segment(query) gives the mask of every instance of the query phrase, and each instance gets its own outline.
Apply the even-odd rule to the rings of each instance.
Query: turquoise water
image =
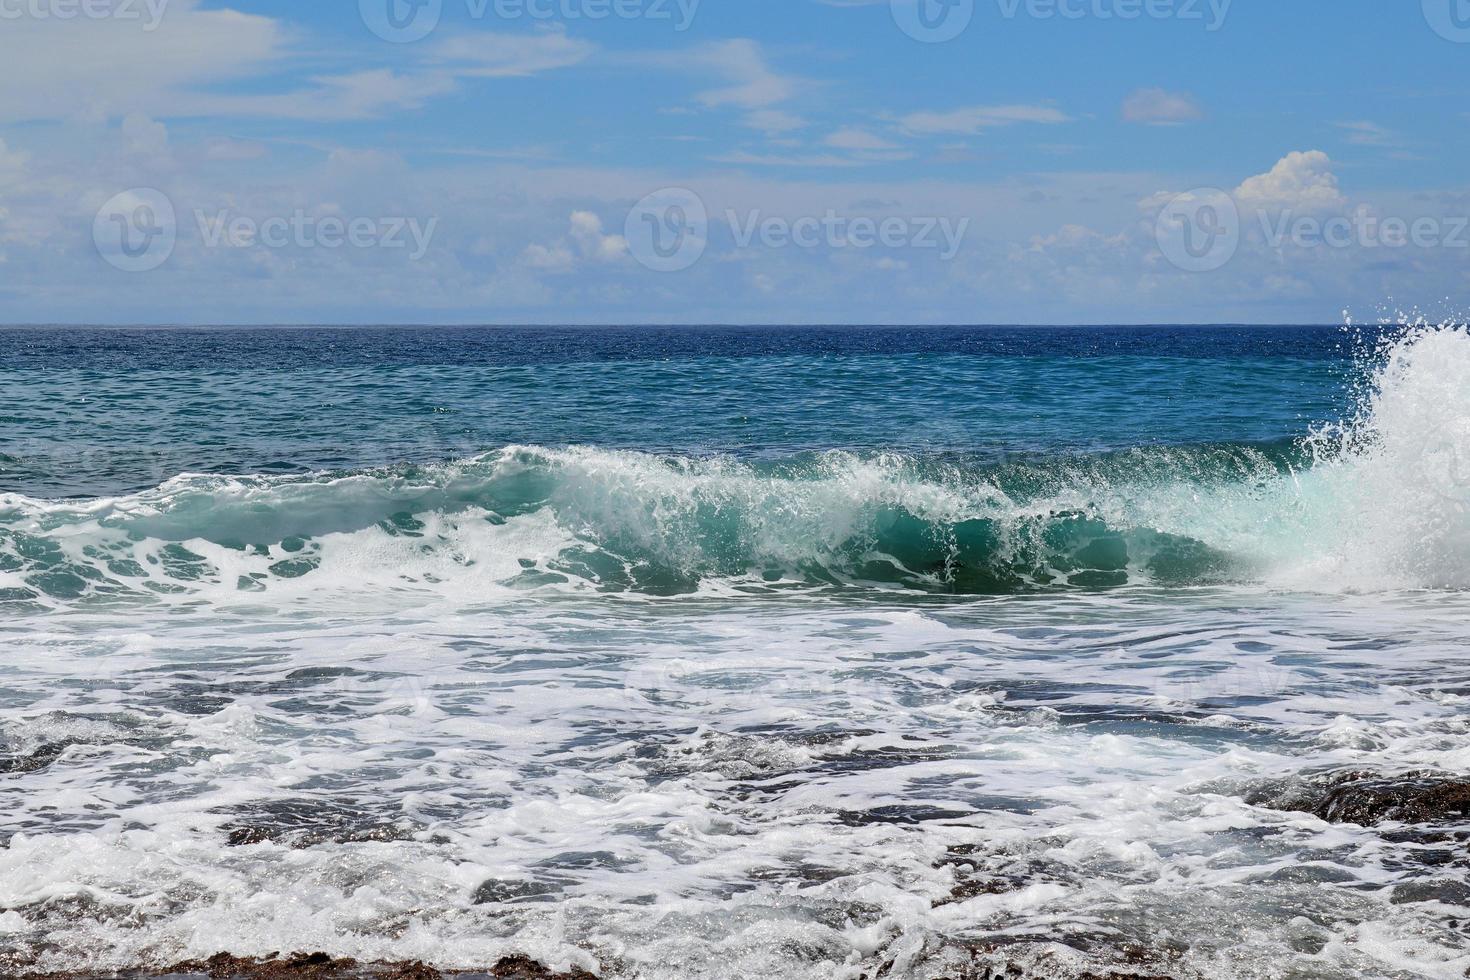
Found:
[[[516,952],[613,977],[912,977],[925,980],[1009,962],[1046,977],[1134,962],[1164,976],[1462,976],[1470,950],[1451,884],[1465,873],[1418,832],[1337,824],[1259,804],[1261,786],[1334,770],[1465,772],[1470,688],[1470,335],[1456,329],[1172,328],[1120,329],[0,330],[0,954],[13,970],[154,968],[191,957],[295,949],[474,969]]]

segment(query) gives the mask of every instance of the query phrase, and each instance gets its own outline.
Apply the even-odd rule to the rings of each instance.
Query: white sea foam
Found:
[[[516,953],[617,978],[939,978],[1004,960],[1050,977],[1084,973],[1147,951],[1137,970],[1179,977],[1462,977],[1470,963],[1462,873],[1424,833],[1340,824],[1268,804],[1261,792],[1327,771],[1470,770],[1470,605],[1466,585],[1465,504],[1456,500],[1470,372],[1470,336],[1449,328],[1414,333],[1386,352],[1356,420],[1314,439],[1294,472],[1261,448],[1155,452],[1026,472],[836,453],[776,465],[522,446],[453,465],[307,478],[181,477],[147,493],[87,503],[0,499],[6,615],[0,622],[0,952],[42,969],[149,967],[226,950],[243,956],[291,949],[470,968]],[[1031,576],[994,596],[952,594],[981,560]],[[1184,540],[1207,550],[1189,569],[1227,582],[1163,581],[1159,555]],[[1067,575],[1110,567],[1122,542],[1129,588],[1063,587]]]

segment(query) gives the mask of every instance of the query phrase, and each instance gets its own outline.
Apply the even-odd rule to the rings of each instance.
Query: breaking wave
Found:
[[[197,597],[200,593],[367,594],[573,588],[664,595],[714,588],[760,589],[883,587],[979,595],[1144,584],[1167,587],[1242,580],[1316,590],[1459,588],[1470,584],[1470,339],[1461,326],[1410,329],[1369,355],[1356,415],[1289,443],[1140,448],[1106,455],[981,462],[959,458],[825,452],[772,461],[670,456],[593,449],[514,446],[455,463],[308,476],[180,476],[150,491],[124,497],[56,502],[0,495],[0,603],[16,608]]]

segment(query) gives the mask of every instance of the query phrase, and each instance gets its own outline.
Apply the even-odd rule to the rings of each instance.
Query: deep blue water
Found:
[[[179,473],[296,473],[454,459],[518,444],[766,457],[835,449],[962,455],[985,460],[1016,454],[1092,453],[1137,446],[1276,442],[1300,437],[1311,423],[1337,418],[1348,404],[1355,346],[1347,331],[1330,327],[946,328],[454,328],[86,329],[0,329],[0,489],[42,497],[106,495],[145,489]]]

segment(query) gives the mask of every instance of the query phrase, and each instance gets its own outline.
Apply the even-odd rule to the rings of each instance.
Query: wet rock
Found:
[[[1342,771],[1311,776],[1298,781],[1270,783],[1246,795],[1246,803],[1275,809],[1311,813],[1328,822],[1371,826],[1387,822],[1422,824],[1470,819],[1470,779],[1438,772],[1417,772],[1389,775],[1360,771]]]
[[[159,970],[100,973],[26,973],[23,969],[4,975],[33,980],[213,980],[445,980],[456,977],[466,980],[597,980],[594,974],[575,968],[565,973],[557,973],[524,956],[507,957],[487,969],[464,971],[442,971],[420,962],[362,963],[350,958],[337,958],[322,952],[275,954],[261,958],[250,958],[221,953],[203,960],[188,961]]]
[[[974,815],[972,811],[949,810],[923,805],[893,805],[879,807],[863,811],[839,810],[836,815],[837,820],[846,826],[858,827],[880,824],[912,826],[932,821],[962,820]]]
[[[349,802],[304,799],[272,801],[236,811],[239,818],[225,826],[228,845],[234,847],[250,846],[269,842],[298,849],[304,849],[328,843],[362,843],[412,840],[422,828],[401,817],[388,818],[389,814]]]
[[[0,774],[24,774],[38,772],[47,768],[64,754],[71,746],[87,744],[79,740],[65,739],[43,744],[27,752],[8,755],[0,755]]]
[[[1425,902],[1440,902],[1444,904],[1465,907],[1470,907],[1470,885],[1463,880],[1451,879],[1433,879],[1407,882],[1394,887],[1390,900],[1393,904],[1405,904]]]
[[[1316,812],[1327,821],[1371,825],[1386,821],[1425,823],[1470,817],[1470,781],[1448,777],[1420,777],[1377,780],[1356,780],[1340,785],[1329,793]]]
[[[523,956],[518,956],[503,959],[490,971],[490,975],[498,980],[596,980],[594,975],[575,967],[568,973],[560,974],[554,973],[535,961]]]
[[[491,879],[481,884],[473,894],[472,904],[477,905],[514,903],[549,899],[559,893],[560,889],[554,884],[526,880],[506,879]]]
[[[356,961],[349,958],[336,959],[323,952],[299,953],[262,959],[243,958],[221,953],[206,960],[184,963],[172,968],[169,972],[202,974],[214,980],[257,980],[324,980],[330,978],[364,975],[364,970]],[[434,973],[422,980],[437,980],[439,974]]]
[[[1132,943],[1102,942],[1097,948],[1084,950],[1058,946],[1051,942],[1020,940],[1014,942],[991,942],[968,947],[958,956],[944,956],[948,963],[939,975],[945,980],[1103,980],[1197,980],[1197,974],[1177,964],[1177,951],[1152,948]],[[876,974],[864,976],[864,980],[879,980],[888,976],[885,968]],[[951,947],[950,954],[959,952]]]
[[[985,895],[998,895],[1016,892],[1036,883],[1063,881],[1065,876],[1064,870],[1027,857],[1001,852],[992,854],[975,845],[952,845],[934,867],[950,869],[955,878],[955,884],[948,895],[933,901],[936,908],[965,901]]]

